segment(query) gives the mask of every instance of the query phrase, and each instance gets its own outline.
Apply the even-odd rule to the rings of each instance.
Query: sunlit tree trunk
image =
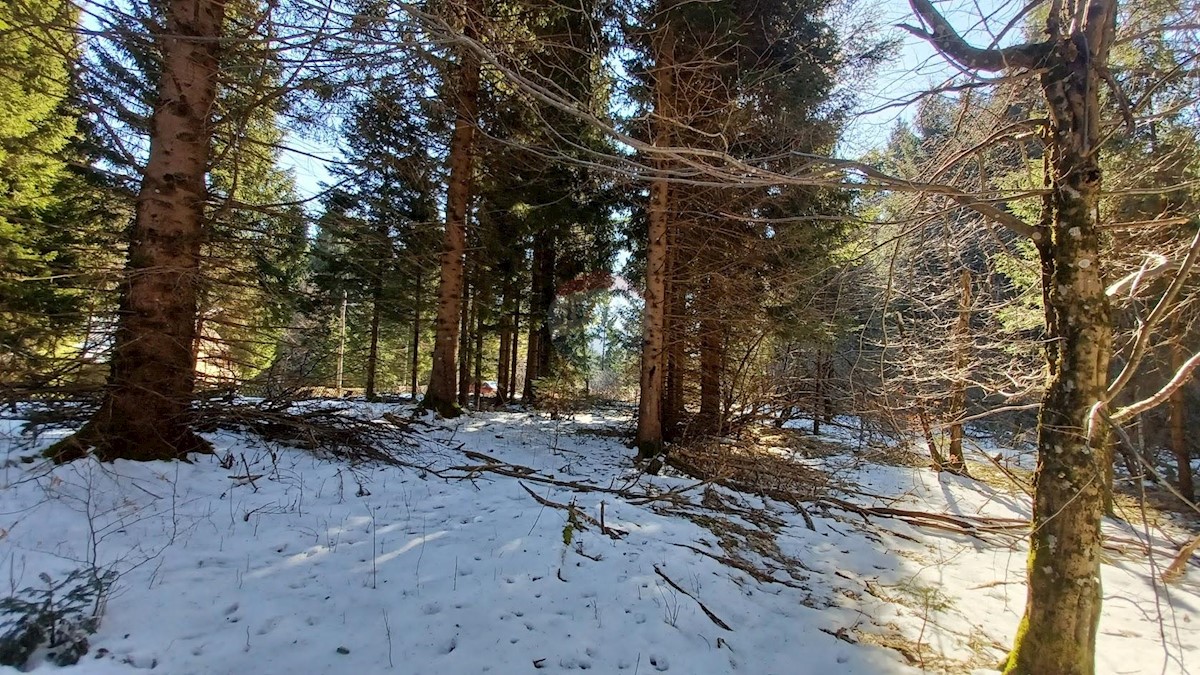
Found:
[[[1030,232],[1041,258],[1047,332],[1049,375],[1040,410],[1027,603],[1004,673],[1019,675],[1094,675],[1097,630],[1101,611],[1100,530],[1105,500],[1105,468],[1111,461],[1102,409],[1108,402],[1108,368],[1113,345],[1110,306],[1101,281],[1101,230],[1097,216],[1102,174],[1099,165],[1101,107],[1099,99],[1115,31],[1117,0],[1090,0],[1085,3],[1052,3],[1046,22],[1046,41],[979,50],[963,40],[929,0],[909,0],[925,28],[907,27],[930,42],[946,57],[970,69],[984,71],[1019,69],[1038,73],[1050,122],[1045,137],[1049,189],[1041,225]]]
[[[1049,149],[1053,206],[1052,231],[1038,233],[1051,239],[1052,284],[1047,309],[1056,332],[1049,337],[1059,343],[1056,365],[1043,396],[1038,432],[1039,463],[1037,468],[1027,605],[1005,672],[1022,675],[1092,675],[1101,605],[1100,528],[1105,502],[1105,470],[1111,460],[1104,422],[1094,414],[1094,407],[1106,397],[1112,341],[1110,308],[1100,274],[1101,232],[1097,221],[1101,174],[1098,157],[1100,107],[1097,95],[1103,83],[1092,63],[1105,63],[1107,54],[1078,48],[1078,42],[1063,36],[1054,45],[1041,81],[1051,117]],[[1096,28],[1095,48],[1106,49],[1112,17],[1090,16],[1089,20],[1109,22]]]
[[[663,447],[663,425],[662,412],[665,338],[664,334],[666,273],[669,217],[669,183],[660,176],[651,182],[648,210],[648,228],[646,278],[644,296],[643,335],[640,372],[638,421],[636,439],[639,458],[648,459],[660,454]],[[654,76],[655,116],[653,122],[654,145],[663,147],[671,144],[669,102],[673,93],[673,38],[668,27],[663,29],[657,37]],[[659,169],[666,169],[666,163],[662,160],[655,160]]]
[[[107,390],[97,414],[75,435],[50,448],[47,453],[63,461],[93,450],[100,459],[160,460],[182,458],[191,452],[207,450],[208,446],[191,428],[190,405],[196,380],[192,352],[197,326],[197,290],[207,191],[205,178],[208,167],[225,6],[222,0],[170,0],[165,3],[165,31],[155,37],[162,50],[162,68],[150,126],[149,155],[135,207]]]
[[[441,257],[434,345],[430,381],[422,405],[444,416],[456,416],[460,411],[456,403],[456,381],[458,327],[463,300],[467,213],[472,182],[474,133],[477,121],[480,80],[480,64],[478,56],[469,48],[459,48],[459,62],[453,95],[456,118],[449,151],[450,175],[447,196],[445,233]],[[476,22],[481,9],[481,0],[465,0],[461,13],[464,33],[469,38],[478,38]]]

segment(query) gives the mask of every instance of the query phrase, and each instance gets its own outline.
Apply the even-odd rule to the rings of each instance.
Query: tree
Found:
[[[463,301],[467,222],[474,167],[474,139],[478,115],[478,101],[480,82],[480,57],[469,47],[460,47],[456,77],[449,94],[454,102],[455,120],[448,159],[450,173],[445,216],[445,234],[441,257],[432,369],[429,385],[421,405],[448,417],[457,415],[455,372],[457,368],[458,328]],[[481,0],[463,0],[462,4],[455,5],[458,21],[462,24],[464,37],[473,40],[479,37],[478,26],[483,8]]]
[[[189,410],[195,381],[192,349],[195,341],[198,274],[204,226],[205,182],[211,143],[213,105],[216,98],[225,3],[218,0],[168,0],[164,25],[155,34],[162,47],[161,75],[150,130],[149,152],[135,209],[108,387],[99,410],[81,430],[46,451],[60,461],[74,458],[92,449],[102,461],[122,458],[142,460],[176,459],[209,447],[191,428]]]
[[[1100,522],[1104,511],[1105,475],[1109,452],[1101,406],[1109,399],[1108,364],[1112,349],[1110,306],[1101,277],[1101,229],[1097,217],[1102,173],[1099,158],[1101,113],[1100,94],[1115,32],[1117,9],[1115,0],[1092,0],[1086,4],[1055,3],[1046,20],[1046,39],[1005,48],[977,49],[966,42],[928,0],[910,0],[925,28],[908,27],[957,64],[973,71],[1022,70],[1037,73],[1050,119],[1046,132],[1048,189],[1043,223],[1019,229],[1036,244],[1044,272],[1046,322],[1050,339],[1047,355],[1049,378],[1043,398],[1038,428],[1038,464],[1031,545],[1027,607],[1004,672],[1025,675],[1048,673],[1089,675],[1095,671],[1094,658],[1100,611]]]
[[[16,1],[0,6],[0,31],[6,36],[0,48],[0,346],[0,383],[21,389],[24,395],[54,383],[79,383],[79,378],[61,379],[69,370],[80,370],[79,340],[86,342],[86,308],[97,295],[95,288],[107,286],[100,278],[111,258],[106,253],[122,207],[100,197],[100,185],[93,174],[72,165],[85,166],[88,158],[83,147],[84,127],[77,104],[78,79],[75,75],[78,52],[72,30],[78,14],[69,3]]]

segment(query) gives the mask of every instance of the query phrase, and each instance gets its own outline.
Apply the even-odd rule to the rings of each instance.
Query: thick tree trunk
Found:
[[[455,379],[459,320],[463,301],[467,211],[472,182],[474,133],[477,121],[480,68],[478,56],[470,49],[460,48],[456,82],[455,101],[456,119],[449,152],[450,175],[447,196],[445,233],[441,256],[435,336],[430,383],[422,403],[423,407],[434,410],[444,416],[455,416],[460,413],[456,401]],[[476,23],[481,7],[481,0],[466,0],[462,15],[464,34],[470,38],[478,38]]]
[[[1101,603],[1100,556],[1100,527],[1104,506],[1104,471],[1111,460],[1103,421],[1092,411],[1105,400],[1112,341],[1109,303],[1100,276],[1100,230],[1096,218],[1101,175],[1097,157],[1100,79],[1090,60],[1106,61],[1105,55],[1090,54],[1075,41],[1060,39],[1041,78],[1051,117],[1049,150],[1052,184],[1053,228],[1038,235],[1050,238],[1048,265],[1053,271],[1046,310],[1058,344],[1053,371],[1044,394],[1038,428],[1039,464],[1037,468],[1027,607],[1004,672],[1019,675],[1092,675]]]
[[[51,447],[46,453],[60,460],[73,459],[92,449],[100,459],[166,460],[185,457],[188,453],[207,450],[209,445],[192,431],[190,407],[195,381],[192,347],[196,339],[198,278],[207,192],[205,180],[208,165],[225,4],[222,0],[168,0],[164,32],[155,38],[162,49],[162,67],[150,130],[149,156],[136,204],[107,391],[97,414],[75,435]]]
[[[648,230],[646,276],[644,299],[643,332],[639,388],[639,405],[636,441],[639,459],[653,459],[663,451],[663,424],[662,413],[665,337],[664,333],[666,272],[669,218],[669,183],[660,176],[651,183],[648,210]],[[655,116],[653,120],[654,144],[662,148],[671,144],[669,102],[673,94],[673,39],[668,28],[664,28],[658,38],[654,76]],[[654,162],[661,169],[667,168],[665,161],[660,159]]]

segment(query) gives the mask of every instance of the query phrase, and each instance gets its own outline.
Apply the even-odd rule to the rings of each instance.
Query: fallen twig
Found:
[[[669,584],[673,588],[679,592],[694,600],[703,612],[718,626],[732,633],[733,629],[710,610],[697,598],[672,580],[656,565],[654,567],[655,572]]]
[[[619,539],[628,534],[627,532],[610,526],[602,526],[598,520],[579,508],[571,504],[556,502],[540,496],[523,483],[518,484],[541,505],[564,510],[575,515],[575,517],[585,522],[598,527],[606,535],[614,539]]]

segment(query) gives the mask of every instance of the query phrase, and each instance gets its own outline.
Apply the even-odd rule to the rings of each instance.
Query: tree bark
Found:
[[[1108,38],[1098,38],[1091,44],[1103,53],[1092,53],[1077,40],[1060,38],[1041,78],[1051,117],[1049,145],[1053,210],[1053,231],[1040,233],[1050,238],[1052,283],[1046,308],[1057,344],[1056,365],[1043,397],[1038,430],[1039,465],[1037,469],[1027,606],[1004,673],[1020,675],[1093,675],[1096,639],[1101,607],[1100,554],[1100,526],[1105,504],[1105,468],[1111,461],[1106,429],[1093,408],[1105,400],[1112,343],[1110,306],[1100,276],[1100,229],[1096,220],[1101,177],[1097,156],[1100,78],[1093,63],[1106,63]],[[1089,21],[1106,19],[1091,15]]]
[[[456,404],[455,379],[459,320],[463,301],[467,214],[472,183],[474,134],[477,121],[480,78],[480,64],[478,56],[469,48],[460,48],[455,99],[456,118],[449,151],[450,176],[447,196],[445,233],[440,263],[440,275],[431,378],[421,406],[448,417],[456,416],[461,412]],[[477,21],[481,8],[481,0],[465,0],[461,13],[464,35],[473,39],[478,38]]]
[[[669,183],[661,176],[651,182],[648,210],[648,228],[646,278],[644,297],[643,330],[639,387],[639,406],[636,439],[639,459],[655,459],[663,450],[663,424],[662,413],[665,337],[664,332],[666,271],[669,218]],[[656,46],[656,61],[653,72],[655,104],[653,127],[654,144],[661,148],[671,144],[669,102],[673,92],[673,39],[668,26],[661,29]],[[660,168],[666,168],[664,159],[654,161]]]
[[[225,5],[222,0],[168,0],[164,32],[155,37],[162,50],[162,67],[150,130],[149,156],[136,204],[120,298],[118,323],[107,390],[98,412],[78,433],[51,447],[46,453],[63,462],[94,450],[99,459],[170,460],[210,448],[192,429],[190,407],[196,379],[192,351],[197,329],[197,292],[207,193],[205,178],[208,167]]]
[[[1093,675],[1102,596],[1100,575],[1101,525],[1105,499],[1105,466],[1112,461],[1102,412],[1108,401],[1108,368],[1112,350],[1111,309],[1100,277],[1101,230],[1097,221],[1101,178],[1099,151],[1101,110],[1099,97],[1115,31],[1117,0],[1090,0],[1071,16],[1065,16],[1061,4],[1052,5],[1045,28],[1048,40],[1000,49],[977,49],[966,43],[927,0],[909,0],[929,31],[907,28],[931,42],[942,54],[969,69],[991,71],[1020,67],[1038,72],[1050,120],[1045,139],[1050,192],[1044,204],[1042,225],[1031,233],[1041,258],[1047,329],[1049,378],[1042,401],[1038,427],[1039,464],[1036,470],[1027,602],[1004,672],[1009,675]]]

